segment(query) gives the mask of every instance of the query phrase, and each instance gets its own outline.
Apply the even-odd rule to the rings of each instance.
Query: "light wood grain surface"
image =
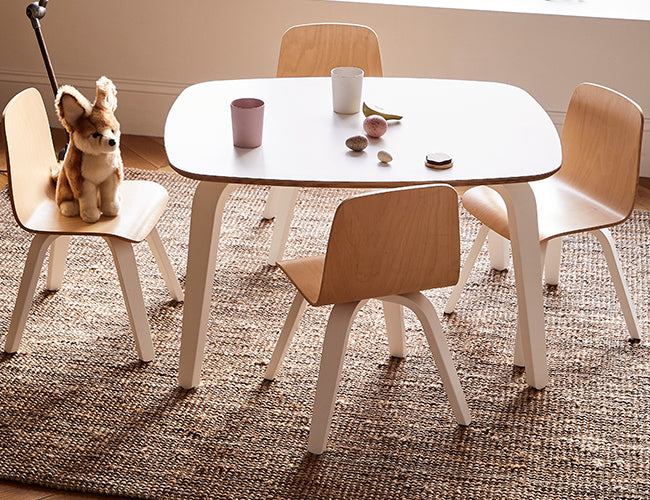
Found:
[[[358,67],[364,70],[365,76],[383,76],[382,66],[378,39],[376,33],[370,28],[365,26],[339,23],[316,23],[294,26],[286,31],[282,38],[277,73],[277,77],[290,77],[329,76],[332,68],[342,66]]]

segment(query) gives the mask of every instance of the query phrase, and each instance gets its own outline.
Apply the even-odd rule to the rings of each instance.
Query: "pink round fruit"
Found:
[[[385,134],[387,130],[388,126],[386,119],[378,115],[371,115],[364,119],[363,128],[367,135],[371,137],[378,138]]]

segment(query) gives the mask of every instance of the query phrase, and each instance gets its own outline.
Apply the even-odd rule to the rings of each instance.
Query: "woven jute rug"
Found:
[[[135,246],[156,352],[155,361],[139,363],[112,260],[103,239],[72,240],[63,287],[55,293],[45,291],[43,271],[18,354],[0,354],[0,478],[70,490],[156,499],[579,499],[647,499],[650,495],[650,354],[648,346],[649,214],[641,211],[613,231],[644,334],[642,343],[631,344],[601,249],[593,236],[576,236],[564,240],[561,285],[544,289],[550,384],[542,391],[531,390],[512,361],[517,314],[513,272],[492,272],[484,250],[454,314],[442,322],[475,421],[465,429],[456,424],[416,316],[406,313],[408,356],[400,361],[389,356],[380,303],[372,300],[361,312],[352,330],[327,451],[318,458],[305,452],[323,335],[330,308],[308,308],[276,381],[264,382],[262,376],[295,291],[280,270],[265,264],[273,223],[261,219],[267,188],[248,186],[238,188],[227,203],[214,282],[201,386],[188,392],[176,385],[183,304],[171,301],[146,243]],[[352,192],[346,190],[301,190],[286,257],[306,255],[323,250],[335,206]],[[156,180],[168,188],[172,200],[158,228],[179,276],[184,283],[193,183],[170,173],[129,172],[128,176]],[[7,331],[30,239],[13,221],[6,190],[0,193],[1,344]],[[462,214],[463,254],[467,252],[479,226],[470,216]],[[450,289],[427,292],[440,314]]]

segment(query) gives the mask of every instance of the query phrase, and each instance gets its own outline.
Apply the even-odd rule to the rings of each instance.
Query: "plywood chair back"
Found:
[[[336,212],[331,228],[318,298],[313,305],[320,305],[347,302],[417,291],[452,285],[458,281],[460,265],[460,245],[457,195],[454,189],[444,184],[377,192],[362,195],[343,201]]]
[[[310,77],[329,76],[332,68],[342,66],[351,66],[363,68],[365,76],[375,77],[383,76],[383,72],[378,39],[376,34],[371,28],[362,25],[338,23],[319,23],[293,26],[286,31],[282,38],[277,73],[277,77]]]
[[[363,68],[365,76],[376,77],[383,76],[381,57],[377,35],[371,28],[361,25],[338,23],[320,23],[293,26],[286,31],[282,37],[277,70],[277,77],[330,77],[332,67],[350,66]],[[275,218],[275,225],[267,262],[273,266],[281,259],[290,229],[290,224],[298,188],[273,186],[270,190],[263,217],[268,219]]]
[[[625,221],[633,210],[638,183],[644,117],[641,108],[626,96],[605,87],[584,82],[575,88],[571,98],[561,136],[563,160],[560,170],[551,177],[530,183],[537,201],[539,234],[547,284],[558,284],[561,249],[561,236],[588,231],[600,240],[632,340],[640,338],[637,318],[611,234],[607,228]],[[478,186],[463,194],[463,206],[486,226],[481,229],[464,266],[459,282],[452,292],[445,308],[446,313],[452,312],[488,232],[488,228],[506,238],[510,238],[507,210],[502,198],[490,188]]]
[[[643,127],[643,113],[639,106],[627,97],[611,89],[590,83],[584,83],[576,87],[570,101],[561,135],[563,154],[562,167],[554,177],[570,186],[578,192],[600,204],[618,220],[612,220],[609,225],[623,221],[632,213],[638,183]],[[600,221],[594,221],[596,226]]]
[[[45,255],[49,248],[49,259],[47,285],[49,290],[57,290],[63,278],[69,235],[87,235],[104,237],[113,255],[140,359],[147,362],[153,358],[154,352],[132,244],[146,239],[150,247],[172,296],[176,300],[182,300],[183,292],[155,227],[167,204],[168,194],[164,187],[154,182],[142,181],[124,181],[120,187],[122,203],[120,216],[104,217],[90,225],[78,217],[65,217],[59,211],[54,198],[55,185],[52,179],[52,167],[57,164],[46,111],[41,95],[36,89],[30,88],[19,93],[8,103],[3,112],[2,129],[5,142],[12,208],[17,222],[26,230],[36,234],[32,239],[5,343],[5,352],[12,353],[18,349],[25,327],[33,296]]]
[[[33,230],[30,224],[30,220],[45,198],[54,201],[54,184],[51,178],[51,168],[57,161],[46,111],[40,94],[34,87],[17,94],[6,106],[3,115],[3,137],[7,161],[12,208],[17,221],[25,230]]]
[[[55,185],[51,177],[52,166],[57,162],[45,107],[40,93],[34,87],[18,93],[7,105],[3,113],[3,127],[12,207],[17,221],[25,230],[36,233],[97,235],[102,236],[113,236],[133,242],[142,241],[150,234],[164,211],[169,197],[166,190],[159,184],[147,181],[124,181],[120,188],[123,200],[120,215],[116,217],[104,217],[92,224],[86,223],[78,217],[65,217],[59,211],[55,201]]]

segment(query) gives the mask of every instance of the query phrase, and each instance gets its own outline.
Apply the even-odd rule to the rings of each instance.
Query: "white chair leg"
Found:
[[[32,240],[25,264],[23,273],[5,344],[5,351],[8,353],[15,353],[19,346],[23,333],[35,290],[48,246],[55,240],[56,236],[47,234],[35,234]]]
[[[173,300],[180,302],[183,301],[183,292],[174,269],[170,261],[161,239],[155,226],[146,238],[152,252],[168,289]]]
[[[358,311],[365,301],[336,304],[331,311],[325,335],[318,379],[314,403],[313,414],[308,443],[308,451],[314,454],[321,454],[325,450],[332,418],[342,368],[352,323]]]
[[[272,237],[267,261],[269,265],[275,265],[282,258],[289,233],[294,209],[299,190],[294,187],[275,187],[278,193],[276,198],[273,202],[275,205],[275,219]]]
[[[497,233],[490,230],[488,236],[488,245],[490,264],[492,268],[501,271],[507,269],[509,264],[509,254],[508,250],[509,244],[508,240]]]
[[[297,292],[292,303],[290,308],[279,338],[266,370],[264,377],[267,380],[272,380],[276,377],[277,373],[296,330],[297,330],[307,304],[307,302],[301,294]]]
[[[134,336],[139,358],[143,361],[147,362],[152,360],[154,356],[153,346],[145,306],[132,244],[124,240],[112,237],[105,237],[113,256]]]
[[[415,292],[383,298],[386,300],[391,300],[399,301],[414,311],[421,323],[431,350],[456,420],[459,425],[469,425],[472,419],[453,361],[451,357],[442,327],[434,307],[428,299],[420,292]]]
[[[485,240],[489,233],[492,233],[487,226],[482,224],[475,240],[470,250],[468,257],[462,267],[461,270],[458,282],[453,289],[449,297],[444,310],[445,315],[453,313],[465,285],[467,281]]]
[[[562,237],[558,237],[547,241],[545,260],[543,264],[544,268],[544,277],[547,285],[558,285],[559,281],[560,266],[561,262]]]
[[[623,274],[620,259],[615,247],[614,241],[609,230],[607,228],[591,231],[598,239],[603,249],[616,291],[624,316],[631,339],[639,340],[640,336],[637,317],[630,296],[628,286]]]
[[[405,331],[403,311],[401,305],[390,302],[382,301],[387,332],[387,336],[389,345],[389,351],[392,357],[402,358],[406,357]]]
[[[70,236],[58,236],[50,246],[46,285],[47,290],[52,291],[58,290],[61,286],[64,274]]]

